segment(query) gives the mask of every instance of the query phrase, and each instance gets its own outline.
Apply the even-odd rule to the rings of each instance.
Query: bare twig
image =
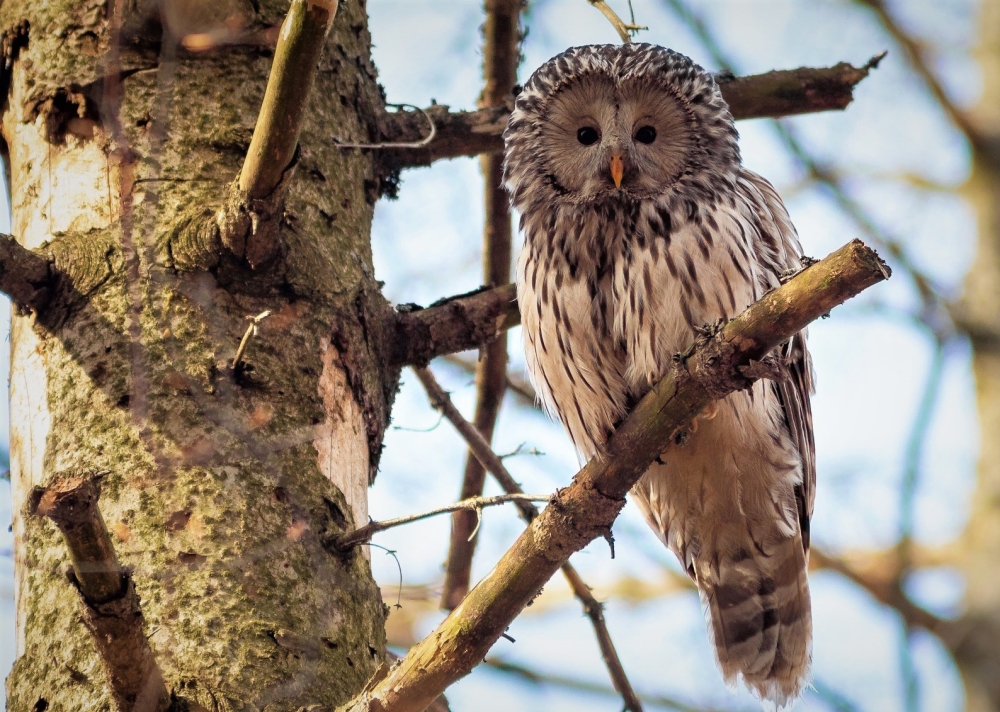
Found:
[[[294,163],[302,124],[317,69],[319,59],[338,7],[338,0],[292,0],[281,29],[264,98],[244,164],[229,201],[216,218],[223,244],[232,252],[243,257],[254,267],[267,262],[277,251],[278,221],[283,213],[284,195]]]
[[[844,109],[852,102],[854,87],[866,77],[874,64],[870,62],[861,68],[843,62],[829,68],[802,68],[769,72],[765,74],[727,79],[720,78],[720,88],[735,119],[777,117]],[[488,153],[500,153],[503,149],[502,135],[510,112],[510,105],[488,107],[472,112],[451,112],[447,106],[435,105],[424,110],[437,127],[436,137],[423,149],[389,150],[392,164],[402,167],[427,166],[437,160]],[[417,142],[426,134],[426,117],[414,110],[383,113],[381,133],[386,141]]]
[[[591,621],[600,650],[615,690],[624,700],[624,709],[629,712],[641,712],[643,708],[641,700],[632,687],[612,640],[603,612],[603,604],[596,599],[590,589],[582,579],[576,569],[567,563],[561,568],[575,595],[581,602],[585,613]]]
[[[842,302],[889,276],[888,269],[871,250],[855,240],[768,294],[712,336],[703,336],[687,356],[676,360],[666,375],[638,404],[605,444],[603,455],[589,462],[577,475],[571,485],[559,491],[491,571],[433,633],[411,649],[405,659],[382,680],[340,709],[347,711],[416,712],[425,708],[451,683],[468,673],[484,656],[516,616],[571,554],[609,532],[624,503],[626,493],[667,445],[672,434],[686,426],[709,403],[753,382],[738,369],[752,360],[760,361],[775,347]]]
[[[550,500],[550,495],[540,495],[516,493],[485,497],[474,497],[424,512],[382,521],[372,521],[366,525],[339,537],[330,544],[339,551],[344,551],[358,545],[369,541],[374,534],[385,530],[447,513],[463,510],[475,512],[477,519],[481,516],[481,510],[486,507],[495,506],[515,501],[544,502]]]
[[[397,312],[395,362],[399,365],[422,365],[439,356],[480,347],[491,342],[500,334],[521,322],[516,300],[516,289],[512,283],[493,289],[486,289],[445,299],[425,309],[411,305],[400,306]]]
[[[239,344],[231,366],[232,370],[236,371],[239,367],[242,361],[243,356],[251,338],[257,335],[260,322],[270,315],[270,310],[266,310],[255,316],[248,316],[247,319],[251,322],[248,326]]]
[[[343,149],[417,149],[426,147],[436,138],[437,130],[434,120],[425,110],[415,105],[403,103],[387,103],[386,106],[399,109],[406,108],[412,109],[422,115],[429,125],[428,136],[415,141],[401,142],[361,143],[342,142],[334,136],[334,142],[337,147]]]
[[[515,83],[521,33],[519,27],[522,0],[489,0],[485,6],[487,11],[484,26],[484,87],[479,100],[480,108],[504,105]],[[500,154],[484,154],[480,159],[484,183],[483,269],[485,285],[503,286],[510,281],[512,250],[512,228],[508,195],[503,186],[503,162]],[[486,441],[491,441],[505,392],[508,357],[506,332],[482,347],[476,371],[477,394],[473,422]],[[459,604],[469,590],[473,555],[476,548],[479,519],[471,511],[460,511],[453,514],[450,540],[441,600],[442,609],[450,610]],[[483,490],[486,470],[471,451],[467,455],[459,499],[481,496]]]
[[[504,466],[502,460],[493,450],[476,428],[464,418],[454,405],[446,391],[440,386],[428,368],[414,369],[428,395],[431,404],[447,418],[466,441],[470,449],[486,470],[490,472],[507,493],[521,492],[520,487]],[[641,712],[641,705],[627,677],[608,630],[601,605],[594,597],[590,589],[569,562],[565,561],[561,568],[575,596],[580,600],[585,612],[590,619],[604,660],[615,688],[623,698],[625,709],[631,712]],[[526,502],[518,507],[523,518],[530,524],[540,512],[531,504]]]
[[[623,43],[631,43],[631,34],[643,30],[648,30],[648,27],[640,26],[633,23],[625,23],[604,0],[588,0],[588,2],[602,13],[615,29]]]
[[[449,395],[440,385],[429,369],[415,367],[414,371],[426,391],[431,405],[442,414],[452,424],[469,446],[470,450],[483,465],[487,471],[491,473],[505,492],[511,494],[523,492],[519,484],[508,471],[500,458],[492,449],[490,445],[472,423],[465,419],[454,405]],[[537,508],[529,502],[515,502],[521,516],[530,523],[539,513]]]
[[[110,536],[97,505],[100,493],[99,474],[80,477],[67,477],[56,480],[46,489],[37,489],[32,496],[33,509],[38,516],[47,517],[59,528],[65,539],[72,564],[69,577],[79,592],[83,606],[83,621],[90,631],[107,676],[116,708],[121,712],[163,712],[172,709],[172,697],[167,690],[143,629],[143,618],[130,573],[118,561]]]

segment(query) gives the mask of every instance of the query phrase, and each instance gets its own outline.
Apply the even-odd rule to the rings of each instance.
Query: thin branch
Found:
[[[616,695],[616,691],[612,688],[597,684],[591,681],[549,673],[543,673],[515,663],[494,658],[488,658],[483,662],[487,667],[502,673],[513,675],[531,683],[554,686],[591,695],[600,695],[608,697]],[[642,694],[640,697],[643,703],[654,708],[662,708],[684,712],[721,712],[712,708],[695,706],[672,697],[664,695]]]
[[[584,611],[593,626],[601,654],[607,668],[615,690],[624,700],[624,709],[628,712],[641,712],[643,708],[639,697],[633,689],[611,638],[603,612],[603,605],[594,596],[591,590],[582,579],[575,568],[567,563],[561,568],[575,595],[583,605]]]
[[[55,289],[55,273],[52,263],[44,257],[22,246],[10,235],[0,234],[0,291],[7,295],[21,310],[39,312],[49,303]]]
[[[736,120],[768,117],[779,117],[844,109],[852,102],[854,89],[877,64],[877,57],[860,68],[843,62],[828,68],[804,68],[772,71],[764,74],[734,78],[719,77],[720,88]],[[471,112],[451,112],[446,105],[434,105],[424,110],[438,128],[436,138],[424,148],[388,150],[392,164],[402,167],[426,166],[438,160],[489,153],[500,153],[503,149],[502,135],[510,112],[511,96],[507,105],[490,107]],[[381,133],[385,141],[418,141],[426,134],[426,117],[415,111],[385,112],[381,118]]]
[[[486,5],[483,54],[484,86],[479,102],[480,108],[504,105],[515,84],[521,35],[519,26],[523,0],[490,0]],[[506,285],[510,280],[512,249],[512,226],[508,196],[503,186],[503,162],[500,154],[484,154],[480,160],[484,183],[483,275],[485,284],[493,286]],[[473,422],[486,441],[491,441],[505,392],[508,357],[506,332],[482,347],[476,371],[477,394]],[[472,511],[460,511],[453,515],[440,607],[449,610],[457,606],[469,590],[473,555],[476,547],[479,521]],[[482,495],[486,470],[471,451],[466,458],[459,500]]]
[[[366,525],[335,539],[331,544],[335,550],[344,551],[370,540],[374,534],[388,529],[444,514],[462,510],[474,512],[479,517],[483,508],[516,501],[543,502],[550,500],[551,495],[540,495],[516,493],[485,497],[481,496],[470,498],[424,512],[382,521],[371,521]]]
[[[426,391],[431,404],[447,418],[466,441],[471,451],[507,493],[521,492],[520,486],[506,469],[502,461],[475,427],[465,419],[454,405],[446,391],[440,386],[428,368],[414,369]],[[582,603],[585,613],[590,618],[604,660],[613,684],[625,702],[625,709],[631,712],[641,712],[641,705],[625,672],[612,640],[604,618],[602,607],[573,566],[566,560],[561,567],[564,575],[574,594]],[[518,504],[522,517],[530,524],[540,513],[531,503]]]
[[[413,368],[415,373],[427,393],[430,404],[448,420],[466,442],[470,450],[506,493],[511,494],[523,492],[519,484],[508,471],[500,458],[492,449],[490,445],[472,423],[465,419],[455,406],[447,392],[442,388],[428,368]],[[538,509],[529,502],[515,502],[522,517],[530,523],[539,515]]]
[[[267,262],[277,251],[278,221],[282,214],[285,192],[295,160],[302,124],[321,54],[338,8],[338,0],[292,0],[281,28],[264,98],[244,164],[229,201],[216,218],[224,245],[231,251],[244,257],[253,267]]]
[[[433,633],[411,649],[404,660],[382,680],[342,707],[345,712],[416,712],[425,708],[450,684],[468,673],[486,654],[516,616],[534,598],[550,577],[570,556],[596,538],[605,536],[625,503],[625,495],[680,429],[684,428],[708,404],[754,382],[741,369],[764,358],[773,349],[836,306],[890,275],[887,266],[870,250],[856,240],[803,271],[768,294],[713,335],[703,335],[686,356],[679,357],[662,380],[638,404],[605,444],[602,456],[591,460],[577,475],[571,485],[559,491],[491,571]]]
[[[484,289],[440,301],[425,309],[416,305],[401,305],[397,310],[395,364],[400,365],[424,365],[435,357],[480,347],[491,342],[507,330],[521,322],[516,300],[516,289],[512,283],[493,289]]]
[[[622,42],[627,44],[631,42],[631,34],[643,30],[648,30],[648,27],[640,26],[633,23],[625,23],[604,0],[588,0],[589,3],[601,12],[614,28],[618,34]]]
[[[106,673],[115,705],[120,712],[162,712],[173,709],[173,700],[166,688],[143,629],[143,618],[130,573],[118,561],[111,538],[97,505],[100,493],[99,476],[67,477],[56,480],[46,489],[36,489],[31,498],[35,515],[49,518],[64,535],[72,564],[69,577],[79,593],[83,607],[83,621],[92,634],[96,648]]]

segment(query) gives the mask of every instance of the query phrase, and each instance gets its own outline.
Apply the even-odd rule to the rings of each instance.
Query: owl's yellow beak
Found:
[[[616,186],[616,189],[620,189],[624,170],[624,166],[621,154],[616,153],[611,157],[610,168],[610,172]]]

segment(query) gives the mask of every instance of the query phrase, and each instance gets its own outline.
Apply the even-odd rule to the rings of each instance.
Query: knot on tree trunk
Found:
[[[226,204],[214,215],[222,247],[238,258],[245,260],[252,268],[257,269],[270,263],[279,253],[279,240],[280,222],[283,216],[288,184],[294,172],[295,159],[285,172],[280,182],[268,196],[255,198],[236,183],[232,185]]]

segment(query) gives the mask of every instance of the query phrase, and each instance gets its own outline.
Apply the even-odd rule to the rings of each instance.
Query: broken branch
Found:
[[[558,491],[544,511],[540,513],[491,571],[433,633],[412,648],[404,659],[384,679],[341,708],[346,712],[418,712],[426,708],[448,685],[466,674],[482,659],[511,622],[570,555],[607,533],[625,503],[625,495],[667,445],[672,435],[684,427],[709,403],[753,383],[739,372],[739,366],[763,359],[771,350],[844,301],[890,276],[889,270],[875,253],[855,240],[767,294],[713,335],[702,335],[688,356],[678,357],[662,380],[645,396],[607,441],[601,456],[593,459],[577,474],[571,485]]]
[[[447,418],[466,441],[472,453],[486,470],[490,472],[507,493],[516,493],[521,491],[520,487],[504,466],[502,460],[476,428],[464,418],[454,405],[446,391],[440,386],[428,368],[414,369],[426,391],[431,404]],[[590,588],[567,560],[560,566],[574,594],[582,603],[584,611],[591,621],[604,660],[615,688],[622,695],[626,712],[642,712],[642,706],[624,670],[604,619],[602,606],[593,595]],[[529,501],[518,505],[523,518],[530,524],[540,513]]]
[[[140,603],[129,571],[119,564],[109,533],[97,505],[100,493],[99,475],[56,479],[48,488],[35,490],[32,501],[35,514],[50,519],[64,535],[72,564],[68,576],[79,592],[83,608],[83,620],[91,634],[106,673],[114,702],[119,712],[163,712],[172,709],[172,701],[145,635]]]
[[[852,102],[854,89],[877,65],[880,57],[876,57],[860,68],[843,62],[831,67],[782,70],[742,77],[717,77],[720,89],[736,120],[768,117],[779,117],[844,109]],[[510,112],[510,105],[488,107],[472,112],[452,112],[445,105],[434,105],[424,110],[437,128],[435,139],[423,148],[387,149],[392,164],[402,167],[427,166],[437,160],[488,153],[498,153],[503,151],[502,135]],[[427,120],[424,114],[413,111],[397,111],[382,114],[382,136],[384,141],[412,142],[420,140],[426,133]]]
[[[425,365],[435,357],[479,347],[491,342],[500,334],[521,322],[516,299],[516,288],[512,283],[497,288],[480,290],[442,300],[425,309],[414,305],[403,305],[397,309],[395,364],[400,365]]]

